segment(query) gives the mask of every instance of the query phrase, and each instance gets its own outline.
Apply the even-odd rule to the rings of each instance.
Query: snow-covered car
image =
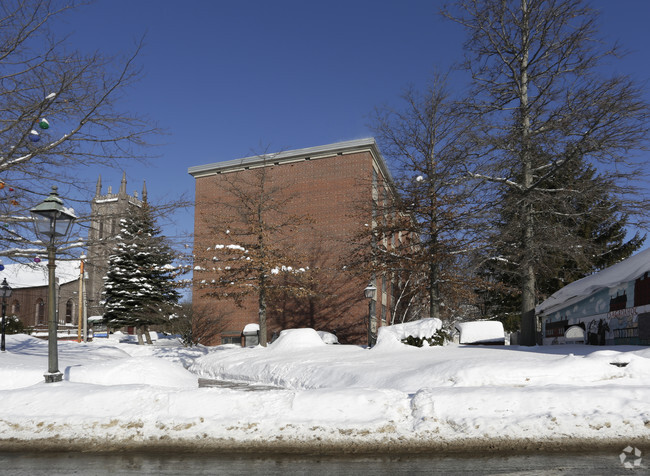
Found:
[[[505,334],[503,324],[499,321],[470,321],[455,324],[455,328],[459,333],[459,343],[473,345],[505,345]]]

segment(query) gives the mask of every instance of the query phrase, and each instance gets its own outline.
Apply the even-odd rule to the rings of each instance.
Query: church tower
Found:
[[[110,185],[106,194],[102,195],[101,175],[98,179],[95,195],[91,202],[91,221],[88,238],[88,250],[85,269],[87,274],[86,289],[88,316],[103,315],[103,307],[101,302],[104,285],[103,278],[106,274],[108,269],[108,257],[115,243],[115,238],[120,232],[120,219],[126,216],[131,207],[141,207],[147,199],[146,183],[143,184],[142,199],[138,198],[138,192],[134,192],[132,196],[128,195],[126,189],[126,175],[124,172],[118,193],[113,193]]]

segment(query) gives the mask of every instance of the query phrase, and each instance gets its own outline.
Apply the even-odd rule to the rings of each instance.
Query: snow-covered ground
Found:
[[[0,450],[38,442],[39,448],[68,446],[94,450],[150,446],[178,446],[194,449],[292,449],[361,451],[366,450],[452,449],[465,447],[501,448],[575,447],[578,442],[611,442],[647,445],[650,440],[650,348],[628,347],[553,346],[528,348],[505,346],[485,347],[456,345],[416,348],[401,344],[396,336],[384,332],[375,348],[325,344],[314,330],[300,329],[286,332],[268,348],[240,348],[232,346],[183,348],[175,339],[158,339],[153,346],[138,346],[119,334],[89,343],[59,342],[59,367],[64,375],[64,382],[45,384],[43,374],[47,368],[47,342],[24,335],[7,335],[7,351],[0,355]],[[232,380],[279,387],[257,391],[218,387],[198,388],[198,377]]]

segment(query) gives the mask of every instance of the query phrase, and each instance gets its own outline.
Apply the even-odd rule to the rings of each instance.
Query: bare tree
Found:
[[[138,158],[137,148],[145,144],[147,136],[156,131],[151,122],[118,109],[118,103],[126,88],[139,77],[135,61],[143,43],[137,44],[133,53],[123,59],[105,56],[98,53],[87,55],[68,49],[64,40],[54,37],[50,30],[51,23],[75,6],[74,2],[62,2],[46,0],[8,0],[1,3],[0,11],[0,222],[3,226],[1,233],[5,245],[0,252],[1,256],[26,256],[39,250],[32,245],[27,209],[43,198],[47,188],[42,182],[58,183],[60,192],[65,195],[80,186],[76,178],[81,167],[98,166],[114,166],[122,159]]]
[[[381,218],[373,225],[377,246],[366,248],[376,251],[378,261],[400,276],[399,297],[395,303],[406,307],[399,314],[410,308],[417,294],[425,294],[429,317],[453,317],[452,297],[462,293],[470,300],[473,278],[466,266],[466,257],[478,244],[478,236],[473,226],[479,212],[478,187],[467,179],[465,159],[467,155],[465,140],[468,130],[467,117],[457,101],[450,96],[444,75],[436,75],[425,91],[419,92],[411,88],[402,95],[403,105],[400,109],[381,108],[376,111],[374,125],[377,137],[384,153],[393,165],[396,173],[395,186],[401,199],[378,202],[388,208],[380,211]],[[396,240],[401,246],[395,247]]]
[[[645,144],[648,130],[648,107],[638,86],[628,77],[618,74],[604,75],[602,67],[606,60],[614,59],[619,52],[619,47],[605,48],[597,36],[597,13],[581,0],[460,0],[442,13],[467,29],[465,67],[473,77],[472,107],[475,114],[475,143],[483,151],[469,172],[476,178],[490,181],[515,196],[516,212],[509,215],[519,237],[509,254],[500,258],[517,266],[521,290],[522,338],[525,344],[535,344],[534,309],[536,302],[536,270],[554,253],[582,254],[584,249],[569,228],[560,229],[561,224],[554,222],[551,234],[546,222],[537,218],[540,211],[562,213],[560,205],[563,196],[583,193],[589,182],[557,184],[554,179],[562,169],[579,160],[596,167],[624,208],[623,212],[637,218],[647,215],[648,203],[632,180],[643,176],[642,165],[631,160],[631,153]],[[545,236],[556,236],[555,241],[547,240]]]

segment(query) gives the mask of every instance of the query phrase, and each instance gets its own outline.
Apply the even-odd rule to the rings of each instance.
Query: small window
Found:
[[[72,318],[73,314],[74,306],[72,299],[71,299],[66,302],[65,321],[66,324],[71,324],[72,322]]]
[[[234,344],[241,345],[241,336],[222,336],[221,339],[221,343],[224,344]]]
[[[36,325],[44,325],[45,323],[45,313],[44,302],[43,300],[39,298],[36,303],[35,316]]]

